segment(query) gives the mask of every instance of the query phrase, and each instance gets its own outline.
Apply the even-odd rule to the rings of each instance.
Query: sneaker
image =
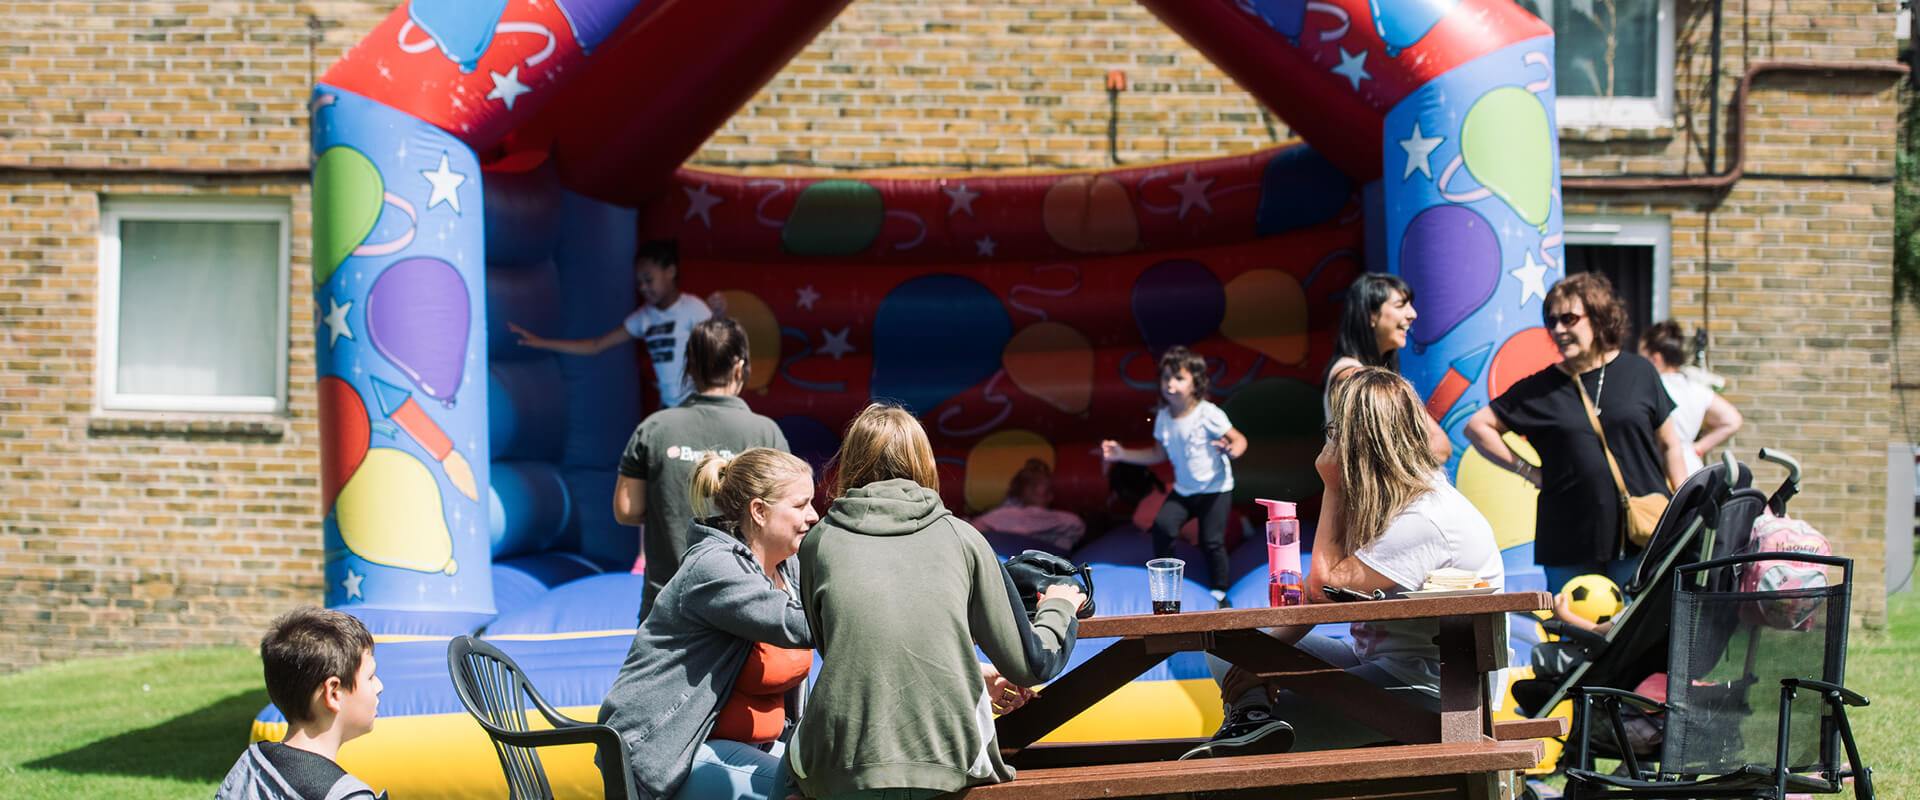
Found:
[[[1224,590],[1212,589],[1209,594],[1216,600],[1217,607],[1222,609],[1233,608],[1227,597],[1227,593]]]
[[[1209,741],[1193,748],[1181,756],[1179,760],[1242,755],[1274,754],[1288,752],[1294,743],[1294,731],[1288,723],[1274,718],[1268,709],[1255,706],[1229,710],[1221,727]]]

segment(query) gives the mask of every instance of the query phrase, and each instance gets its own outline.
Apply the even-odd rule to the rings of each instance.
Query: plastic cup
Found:
[[[1154,614],[1168,614],[1180,612],[1184,567],[1184,561],[1176,558],[1160,558],[1147,561],[1150,595]]]

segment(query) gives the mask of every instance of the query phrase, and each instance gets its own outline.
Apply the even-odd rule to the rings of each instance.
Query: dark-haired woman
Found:
[[[1550,289],[1543,303],[1543,320],[1563,360],[1519,381],[1468,420],[1466,433],[1473,446],[1493,464],[1516,473],[1540,489],[1536,510],[1535,560],[1547,574],[1548,590],[1557,593],[1568,580],[1582,574],[1603,574],[1624,585],[1636,567],[1621,533],[1621,502],[1606,455],[1611,451],[1631,496],[1670,492],[1687,476],[1681,451],[1687,446],[1670,416],[1675,407],[1652,364],[1639,355],[1621,350],[1627,327],[1626,313],[1605,276],[1590,272],[1569,276]],[[1519,458],[1501,437],[1510,430],[1525,437],[1541,459],[1538,467]],[[1582,388],[1597,410],[1605,441],[1596,435],[1581,395]]]
[[[1331,422],[1331,401],[1337,382],[1363,367],[1382,367],[1399,373],[1398,350],[1406,345],[1412,323],[1418,316],[1411,287],[1396,275],[1368,272],[1359,276],[1348,289],[1341,319],[1336,335],[1334,356],[1323,379],[1323,415]],[[1429,448],[1441,463],[1446,463],[1453,453],[1451,443],[1442,429],[1430,417],[1426,424]]]
[[[1678,428],[1682,441],[1688,443],[1682,454],[1689,475],[1703,467],[1705,454],[1726,440],[1743,425],[1743,416],[1731,403],[1703,382],[1696,381],[1684,371],[1688,350],[1681,327],[1673,320],[1653,324],[1642,334],[1639,351],[1659,372],[1663,384],[1676,406],[1672,418]]]
[[[643,620],[663,587],[678,569],[681,556],[689,546],[688,531],[694,515],[690,506],[689,483],[698,459],[710,453],[729,458],[757,446],[789,451],[788,443],[775,421],[751,411],[739,396],[748,379],[749,351],[747,335],[738,321],[722,316],[699,322],[689,333],[686,356],[686,374],[696,391],[679,406],[653,413],[638,425],[621,457],[613,500],[615,518],[624,525],[642,525],[641,545],[646,579],[640,613]]]

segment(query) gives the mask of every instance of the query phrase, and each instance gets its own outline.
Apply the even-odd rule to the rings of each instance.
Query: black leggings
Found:
[[[1173,543],[1181,527],[1191,518],[1199,518],[1199,545],[1207,561],[1209,588],[1224,591],[1230,587],[1228,560],[1225,544],[1226,523],[1231,504],[1230,493],[1220,492],[1188,496],[1170,493],[1154,519],[1151,529],[1155,558],[1164,558],[1173,556]]]

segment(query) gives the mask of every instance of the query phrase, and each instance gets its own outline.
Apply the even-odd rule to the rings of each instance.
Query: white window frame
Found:
[[[1563,223],[1564,241],[1568,245],[1629,246],[1652,246],[1654,250],[1650,318],[1646,321],[1650,324],[1670,318],[1671,270],[1671,219],[1664,216],[1588,215],[1568,215]]]
[[[101,197],[99,239],[99,302],[97,312],[96,411],[141,411],[273,414],[286,409],[288,379],[291,207],[286,198],[226,199],[140,197],[136,198]],[[278,342],[273,395],[249,396],[139,394],[119,392],[117,385],[122,243],[119,235],[122,221],[247,222],[273,222],[279,227],[277,268],[278,310],[274,336]]]
[[[1556,124],[1559,128],[1577,130],[1616,128],[1644,130],[1670,128],[1674,125],[1675,17],[1675,0],[1659,0],[1656,21],[1656,92],[1653,98],[1617,98],[1556,96]]]

